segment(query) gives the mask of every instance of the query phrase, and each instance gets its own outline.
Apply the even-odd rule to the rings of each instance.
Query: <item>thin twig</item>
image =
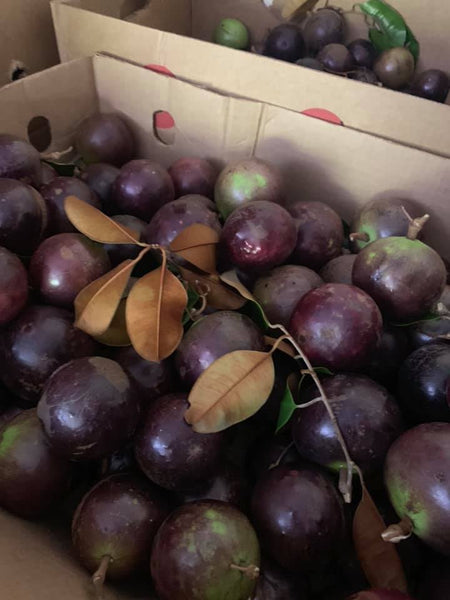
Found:
[[[92,577],[92,581],[94,585],[96,591],[97,599],[102,600],[103,598],[104,584],[108,568],[112,560],[109,555],[103,556],[99,567]]]

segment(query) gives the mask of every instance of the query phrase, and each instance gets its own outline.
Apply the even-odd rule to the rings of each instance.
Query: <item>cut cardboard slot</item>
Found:
[[[335,114],[348,127],[450,157],[450,110],[448,106],[386,89],[315,71],[250,53],[226,48],[210,43],[214,29],[221,18],[230,16],[242,19],[250,28],[254,43],[263,40],[269,29],[279,23],[259,0],[154,0],[142,9],[130,14],[124,21],[119,19],[124,0],[53,0],[52,7],[61,60],[66,61],[104,51],[147,65],[151,63],[166,67],[178,77],[228,94],[232,94],[302,112],[311,109],[326,109]],[[450,73],[450,3],[439,0],[391,0],[391,4],[401,12],[422,44],[419,71],[429,68],[440,68]],[[367,27],[362,15],[349,15],[349,39],[367,35]],[[348,11],[355,4],[353,0],[339,0],[338,5]],[[324,6],[324,0],[319,0],[318,6]]]
[[[190,155],[211,159],[220,166],[229,161],[254,154],[278,165],[286,175],[290,199],[321,200],[335,207],[348,221],[356,208],[377,195],[394,194],[418,200],[432,216],[426,235],[437,249],[450,259],[450,172],[448,159],[319,120],[275,106],[216,93],[105,55],[100,55],[63,64],[0,89],[0,131],[27,137],[30,120],[37,116],[48,118],[52,135],[49,151],[63,150],[72,144],[75,131],[85,117],[98,111],[116,111],[125,117],[136,133],[140,157],[149,157],[167,166],[180,157]],[[65,525],[66,538],[60,538],[61,526],[54,531],[48,524],[29,524],[0,511],[0,578],[3,596],[9,600],[90,600],[89,576],[77,563],[70,550],[69,527]],[[166,110],[173,119],[174,138],[171,144],[163,143],[154,133],[154,114]],[[112,587],[106,600],[149,600],[150,591],[144,586],[138,592]]]

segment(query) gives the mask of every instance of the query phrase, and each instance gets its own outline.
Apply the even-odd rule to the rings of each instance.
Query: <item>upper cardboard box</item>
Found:
[[[448,106],[324,73],[314,71],[246,52],[233,50],[202,41],[211,39],[214,28],[222,17],[231,15],[240,18],[250,26],[254,40],[262,40],[267,31],[278,22],[259,0],[153,0],[149,4],[144,0],[54,0],[52,5],[60,55],[63,61],[90,55],[98,51],[106,51],[140,63],[164,65],[180,78],[192,81],[229,94],[239,95],[301,112],[313,108],[324,108],[338,116],[346,126],[450,157],[450,110]],[[450,70],[450,4],[439,0],[390,0],[403,14],[421,42],[422,51],[419,69],[433,67]],[[349,37],[354,38],[367,28],[358,17],[352,17]],[[339,0],[340,7],[351,8],[354,0]]]

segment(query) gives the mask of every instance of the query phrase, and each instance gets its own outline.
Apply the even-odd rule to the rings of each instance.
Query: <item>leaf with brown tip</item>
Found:
[[[66,198],[64,206],[67,216],[76,229],[90,239],[99,243],[112,244],[137,244],[139,241],[139,234],[117,223],[99,210],[74,196],[70,196]]]
[[[194,430],[200,433],[212,433],[221,431],[252,416],[263,406],[269,397],[275,381],[275,369],[271,353],[251,351],[236,351],[225,355],[216,360],[210,367],[203,372],[194,385],[189,396],[190,407],[185,414],[186,421],[193,426]]]
[[[394,545],[383,540],[381,536],[386,526],[376,506],[367,489],[363,487],[362,497],[353,519],[353,539],[360,564],[372,588],[391,589],[407,592],[407,583],[402,563]]]
[[[154,362],[158,362],[168,357],[176,350],[183,336],[183,315],[188,303],[188,298],[186,290],[180,280],[166,268],[164,259],[162,266],[146,275],[137,282],[132,289],[127,299],[126,312],[127,329],[133,346],[137,353],[145,359]]]
[[[214,273],[216,270],[217,259],[216,255],[217,245],[219,242],[219,235],[214,229],[202,224],[194,224],[184,229],[170,244],[171,251],[183,257],[183,258],[199,268],[208,273]]]
[[[180,267],[180,271],[183,277],[194,289],[200,295],[207,292],[207,303],[210,307],[221,310],[238,310],[246,303],[246,299],[241,296],[232,289],[222,283],[218,275],[214,274],[204,274],[196,273],[186,268]]]

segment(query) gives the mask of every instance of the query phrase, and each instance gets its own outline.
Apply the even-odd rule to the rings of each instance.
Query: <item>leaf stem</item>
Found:
[[[260,574],[260,570],[258,566],[252,565],[251,565],[247,567],[238,566],[240,565],[231,564],[230,567],[231,569],[236,570],[241,572],[247,577],[254,580],[258,578]]]

